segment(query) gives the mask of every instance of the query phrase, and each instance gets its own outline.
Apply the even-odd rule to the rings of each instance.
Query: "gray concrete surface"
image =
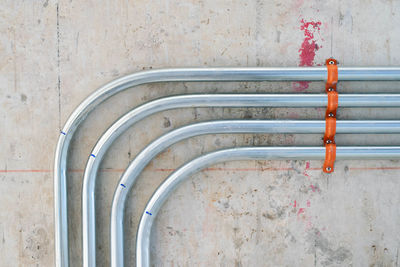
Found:
[[[88,95],[101,85],[117,77],[143,69],[182,66],[289,66],[322,64],[325,58],[334,55],[344,66],[400,65],[400,1],[333,1],[305,0],[285,1],[260,0],[248,1],[192,0],[137,1],[91,1],[59,0],[27,1],[13,0],[0,3],[0,258],[0,266],[54,266],[52,166],[54,151],[60,129],[74,108]],[[152,251],[154,266],[398,266],[400,238],[399,177],[400,163],[396,161],[337,161],[335,174],[325,175],[320,171],[321,161],[255,161],[223,164],[196,175],[176,191],[165,206],[156,222]],[[264,83],[193,83],[155,84],[124,92],[112,98],[90,115],[76,136],[71,153],[69,182],[71,266],[81,266],[80,198],[83,171],[88,154],[98,138],[114,120],[140,103],[166,95],[196,92],[323,92],[323,83]],[[222,118],[274,118],[323,119],[324,109],[214,109],[174,110],[155,115],[133,127],[113,145],[102,167],[98,187],[98,266],[109,266],[109,221],[110,203],[117,180],[128,163],[145,144],[165,132],[190,122]],[[219,135],[194,138],[176,145],[158,157],[147,167],[130,197],[127,212],[126,259],[129,267],[134,264],[134,242],[139,215],[152,192],[172,170],[193,157],[219,148],[246,145],[320,145],[320,135]],[[338,119],[398,119],[399,109],[340,109]],[[350,136],[342,135],[336,138],[339,145],[400,145],[397,135]],[[340,92],[399,92],[400,83],[367,83],[349,82],[339,84]]]

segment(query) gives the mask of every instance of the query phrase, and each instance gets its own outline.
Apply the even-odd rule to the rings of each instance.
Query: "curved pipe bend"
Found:
[[[158,212],[168,197],[178,186],[183,181],[187,179],[192,175],[211,165],[228,161],[241,160],[266,160],[311,159],[323,159],[325,156],[325,147],[243,147],[221,150],[204,155],[186,163],[171,174],[156,190],[147,204],[142,214],[138,229],[136,243],[136,267],[150,267],[150,241],[152,226]],[[337,147],[337,159],[389,159],[400,158],[400,147]]]
[[[83,267],[96,266],[96,239],[95,190],[97,173],[104,156],[111,145],[119,136],[135,123],[153,114],[167,110],[179,108],[200,107],[322,107],[327,105],[327,98],[326,94],[315,94],[311,95],[297,94],[288,95],[276,94],[272,95],[264,94],[199,94],[197,95],[181,95],[162,98],[148,102],[132,110],[116,121],[100,138],[91,152],[85,168],[82,193],[82,205]],[[372,104],[376,103],[376,97],[381,98],[380,104],[393,104],[397,102],[396,106],[400,106],[400,95],[393,100],[385,95],[347,95],[342,98],[343,106],[352,105],[360,99],[365,104]]]
[[[146,146],[131,162],[121,177],[115,190],[112,204],[111,213],[111,266],[116,267],[124,266],[124,231],[123,226],[125,205],[128,194],[141,172],[150,161],[161,152],[170,146],[178,142],[191,137],[208,134],[235,133],[303,133],[307,134],[316,133],[323,133],[325,130],[325,121],[304,121],[282,120],[223,120],[198,123],[185,126],[166,133]],[[337,121],[337,133],[400,133],[400,121]]]
[[[151,70],[134,73],[115,80],[101,87],[84,100],[72,113],[61,131],[58,141],[55,153],[54,172],[54,207],[55,229],[55,265],[58,267],[69,267],[69,261],[68,229],[67,208],[67,190],[66,177],[68,152],[71,140],[79,125],[95,107],[110,97],[128,88],[150,83],[161,82],[222,81],[265,81],[269,80],[273,81],[288,80],[324,80],[327,74],[326,69],[322,67],[308,68],[303,68],[295,67],[293,68],[184,68]],[[378,68],[378,73],[387,73],[387,69]],[[400,67],[398,75],[400,80]]]
[[[102,136],[98,141],[93,149],[86,165],[84,176],[82,195],[83,266],[96,266],[96,239],[95,190],[97,173],[104,156],[113,142],[124,132],[135,123],[155,113],[178,108],[201,107],[307,107],[325,107],[327,104],[327,98],[326,94],[194,94],[190,95],[182,95],[166,97],[154,100],[141,105],[130,111],[115,122]],[[400,106],[400,95],[391,94],[345,94],[339,96],[340,107],[382,106],[380,107],[395,106]]]
[[[69,147],[72,138],[76,130],[80,124],[95,107],[113,95],[128,88],[148,83],[182,81],[188,82],[193,81],[279,81],[287,80],[294,81],[321,81],[326,79],[327,73],[326,68],[322,67],[308,68],[295,67],[293,68],[196,68],[174,69],[164,69],[139,72],[119,78],[101,87],[84,100],[73,112],[68,119],[61,132],[58,141],[55,153],[54,172],[54,196],[55,240],[55,263],[57,267],[69,267],[69,261],[68,232],[67,205],[66,168]],[[338,72],[341,80],[400,80],[400,67],[359,68],[339,67]]]

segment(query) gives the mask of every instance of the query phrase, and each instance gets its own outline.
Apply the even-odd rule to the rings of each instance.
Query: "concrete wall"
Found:
[[[0,2],[0,266],[54,266],[53,181],[52,176],[53,156],[60,129],[74,108],[88,95],[101,85],[117,77],[144,69],[180,66],[278,66],[319,65],[332,54],[344,66],[400,65],[400,1],[358,1],[316,0],[274,1],[270,0],[238,1],[205,0],[103,1],[50,0],[34,1],[10,0]],[[217,169],[201,172],[184,183],[172,196],[157,219],[152,240],[152,261],[158,266],[398,266],[400,234],[399,161],[337,161],[335,174],[327,175],[320,171],[321,161],[255,161],[220,164]],[[89,116],[74,139],[69,166],[71,171],[68,178],[71,257],[72,266],[81,266],[81,189],[83,170],[88,156],[96,141],[113,121],[140,103],[171,94],[207,92],[323,92],[323,83],[243,83],[193,83],[155,84],[126,91],[110,99]],[[109,214],[112,195],[122,171],[144,145],[166,131],[191,122],[223,118],[264,118],[321,119],[324,115],[324,109],[215,109],[174,110],[155,115],[133,127],[113,145],[102,166],[97,189],[98,199],[98,266],[109,266]],[[130,197],[126,219],[126,260],[129,266],[134,264],[134,239],[139,216],[152,192],[173,168],[200,154],[224,147],[250,145],[321,145],[320,135],[220,135],[194,138],[175,145],[154,160],[145,170]],[[398,119],[399,109],[340,109],[338,119]],[[396,135],[379,135],[361,136],[341,135],[336,138],[339,145],[400,145]],[[342,92],[398,92],[400,83],[391,82],[381,83],[341,82],[338,88]]]

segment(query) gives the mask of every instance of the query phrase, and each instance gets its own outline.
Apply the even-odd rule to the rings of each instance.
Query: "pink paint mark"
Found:
[[[300,217],[300,215],[303,220],[305,217],[306,209],[304,208],[300,208],[298,212],[297,213],[297,219],[301,218]]]
[[[320,30],[320,26],[323,24],[319,21],[316,22],[312,21],[307,22],[303,19],[302,18],[300,28],[304,33],[305,37],[309,39],[309,40],[314,39],[314,33],[318,32],[318,34]]]
[[[310,207],[310,200],[307,200],[307,207]]]
[[[315,38],[315,34],[320,32],[320,28],[322,24],[319,20],[316,22],[312,21],[306,22],[302,18],[300,28],[303,32],[304,36],[304,39],[299,50],[298,49],[300,60],[299,66],[314,66],[314,59],[317,52],[321,46],[317,44]],[[309,86],[309,82],[305,81],[293,82],[293,89],[296,91],[302,91],[306,90]]]
[[[293,88],[296,92],[300,92],[305,90],[309,87],[309,83],[311,82],[305,81],[300,81],[298,82],[293,82],[292,86]]]
[[[308,169],[309,171],[310,167],[310,162],[306,162],[305,172],[304,170],[303,174],[304,176],[309,177],[310,177],[307,172]]]
[[[316,191],[316,187],[315,186],[311,184],[310,186],[313,192],[315,192]]]
[[[295,199],[293,206],[294,207],[296,208],[297,207],[297,203]]]
[[[305,208],[300,208],[297,214],[298,216],[305,213]]]
[[[319,48],[319,46],[317,45],[315,40],[310,39],[307,37],[306,37],[303,42],[300,49],[299,48],[300,56],[300,61],[299,65],[302,66],[313,66],[316,52]]]
[[[318,186],[316,186],[312,184],[311,183],[310,187],[313,192],[319,191],[318,192],[320,193],[321,192]]]

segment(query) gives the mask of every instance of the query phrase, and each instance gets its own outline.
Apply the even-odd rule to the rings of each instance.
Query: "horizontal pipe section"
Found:
[[[54,196],[55,240],[55,262],[57,267],[69,267],[69,261],[67,203],[66,169],[68,153],[71,140],[79,125],[95,107],[110,97],[128,88],[150,83],[161,82],[178,82],[211,81],[217,82],[232,81],[324,81],[328,75],[325,67],[314,67],[310,68],[294,67],[292,68],[198,68],[164,69],[144,71],[131,74],[115,80],[101,87],[85,99],[72,113],[61,131],[58,141],[55,153],[54,172]],[[400,80],[400,67],[346,68],[339,67],[339,80]]]
[[[368,67],[338,67],[338,80],[341,81],[394,81],[399,80],[399,70],[400,68],[396,67],[392,68],[393,67],[372,67],[374,68]]]
[[[125,203],[129,192],[141,172],[150,161],[161,152],[173,144],[191,137],[208,134],[235,133],[295,133],[310,134],[323,133],[325,130],[325,121],[265,120],[225,120],[221,121],[213,121],[193,124],[176,129],[163,135],[151,143],[142,150],[129,165],[122,176],[115,191],[112,204],[111,217],[111,266],[115,267],[124,266],[123,229],[123,223]],[[400,121],[337,121],[337,133],[400,133]]]
[[[316,159],[323,159],[325,156],[325,147],[242,147],[222,150],[210,153],[199,157],[185,164],[172,173],[156,190],[147,204],[141,218],[138,229],[136,243],[136,267],[150,267],[150,241],[152,226],[157,215],[160,209],[167,199],[170,194],[177,188],[180,183],[195,173],[211,165],[217,164],[222,162],[238,160],[274,160],[305,159],[309,160]],[[400,158],[400,147],[337,147],[337,159],[396,159]]]
[[[326,94],[192,94],[166,97],[151,101],[140,106],[134,109],[116,121],[102,136],[96,144],[91,153],[96,157],[90,156],[85,169],[83,186],[82,201],[83,252],[83,266],[87,267],[96,265],[95,197],[95,188],[97,172],[104,156],[111,144],[124,132],[135,123],[155,113],[177,108],[204,107],[310,107],[323,107],[327,105],[327,98]],[[339,96],[340,106],[347,107],[377,106],[382,107],[400,107],[400,94],[350,94]]]

